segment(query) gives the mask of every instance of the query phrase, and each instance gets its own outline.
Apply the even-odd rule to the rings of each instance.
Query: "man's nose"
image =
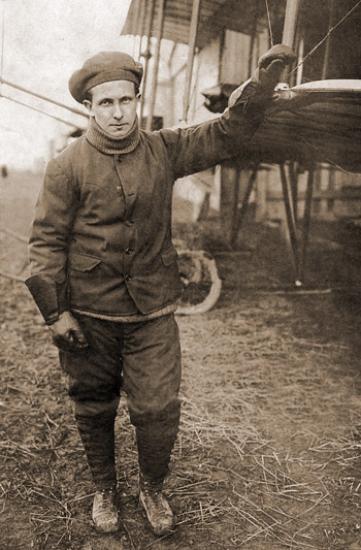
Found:
[[[119,104],[115,104],[114,106],[113,113],[113,117],[118,120],[120,120],[123,116],[123,112],[121,106]]]

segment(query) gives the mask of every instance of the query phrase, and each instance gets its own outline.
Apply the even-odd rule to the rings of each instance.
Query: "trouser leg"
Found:
[[[82,316],[78,319],[88,339],[89,347],[85,351],[78,353],[61,353],[61,362],[65,371],[69,376],[69,394],[74,402],[75,418],[95,486],[99,490],[115,487],[116,481],[114,438],[114,423],[118,404],[121,381],[121,369],[119,343],[116,332],[112,324]]]
[[[171,455],[178,431],[180,412],[180,404],[178,396],[181,376],[181,359],[178,328],[172,314],[161,318],[134,325],[129,324],[124,331],[123,358],[124,386],[128,396],[128,405],[131,422],[135,426],[140,470],[143,477],[155,483],[161,484],[166,476]]]

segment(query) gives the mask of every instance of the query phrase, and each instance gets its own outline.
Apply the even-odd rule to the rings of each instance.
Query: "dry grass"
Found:
[[[180,435],[176,446],[167,490],[177,514],[178,528],[174,535],[157,541],[148,531],[137,505],[136,490],[137,471],[133,432],[123,402],[117,423],[119,487],[122,504],[123,532],[113,537],[101,537],[92,532],[89,516],[92,497],[92,486],[64,387],[65,381],[57,365],[57,355],[25,290],[18,283],[1,278],[2,313],[0,339],[1,383],[0,406],[2,421],[0,431],[0,518],[3,550],[30,549],[41,550],[158,549],[222,549],[273,550],[290,549],[345,550],[360,542],[360,451],[361,401],[359,397],[358,348],[354,346],[361,323],[357,315],[335,309],[330,296],[295,297],[241,295],[228,281],[219,307],[205,316],[179,319],[183,342],[184,370],[182,390],[183,411]],[[225,272],[236,267],[232,256],[220,267]]]
[[[259,327],[260,312],[248,305],[247,311],[240,316],[236,308],[230,309],[226,332],[220,334],[216,314],[212,314],[213,320],[208,320],[205,328],[211,335],[213,325],[217,334],[207,339],[198,331],[199,349],[192,348],[191,359],[197,361],[198,369],[193,366],[191,378],[192,401],[186,398],[183,410],[183,438],[191,449],[192,444],[208,458],[202,464],[202,473],[211,481],[206,493],[211,494],[212,480],[220,477],[230,490],[215,514],[207,515],[207,522],[219,521],[232,526],[233,534],[231,541],[235,548],[251,548],[250,543],[267,539],[276,548],[337,548],[335,528],[341,518],[334,506],[336,479],[349,479],[350,495],[357,503],[360,487],[356,478],[359,463],[360,445],[351,432],[351,425],[340,423],[338,399],[342,399],[347,387],[328,377],[327,364],[332,355],[339,357],[346,352],[339,344],[313,342],[295,338],[285,326],[281,332],[265,327],[264,320]],[[273,298],[262,304],[263,317],[281,305],[279,299]],[[206,521],[201,509],[208,509],[206,500],[201,507],[193,511],[192,521]],[[186,334],[196,330],[197,322],[184,327]],[[358,525],[356,521],[353,526],[347,525],[357,535]],[[238,350],[235,342],[235,333],[241,336]],[[282,303],[284,314],[290,307]],[[209,369],[216,366],[217,370],[210,374]],[[203,341],[207,341],[207,348],[203,349]],[[215,454],[219,461],[215,468]]]

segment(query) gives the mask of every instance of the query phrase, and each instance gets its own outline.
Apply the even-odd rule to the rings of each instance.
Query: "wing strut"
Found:
[[[189,42],[187,67],[186,70],[185,85],[183,101],[183,114],[182,118],[183,122],[187,122],[190,103],[190,95],[195,51],[197,36],[198,27],[201,5],[201,0],[194,0],[193,4],[190,28]]]
[[[160,56],[160,52],[164,26],[165,16],[165,12],[166,0],[159,0],[158,12],[157,17],[157,39],[155,52],[154,57],[152,84],[150,98],[149,111],[146,124],[146,130],[150,131],[152,128],[153,118],[155,106],[157,89],[158,80],[158,76]]]

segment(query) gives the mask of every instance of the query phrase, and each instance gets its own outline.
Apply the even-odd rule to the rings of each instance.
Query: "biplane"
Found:
[[[167,64],[171,74],[171,94],[179,95],[178,76],[182,76],[183,97],[182,111],[176,120],[186,125],[196,121],[191,109],[196,89],[203,95],[205,108],[212,113],[222,112],[233,89],[240,82],[250,76],[259,56],[273,43],[282,42],[294,47],[299,59],[285,79],[286,83],[276,88],[274,105],[267,113],[264,122],[245,151],[234,162],[233,170],[236,175],[243,171],[248,174],[241,207],[238,209],[238,180],[234,178],[233,208],[231,217],[230,244],[234,244],[238,236],[259,171],[266,164],[278,167],[278,176],[281,183],[291,252],[294,268],[294,286],[302,287],[305,277],[305,266],[310,227],[315,175],[320,165],[328,164],[349,172],[361,172],[361,65],[361,41],[358,36],[361,20],[361,0],[323,0],[317,3],[308,0],[132,0],[121,34],[133,36],[138,45],[138,58],[143,60],[144,68],[142,96],[139,116],[144,127],[149,130],[161,119],[155,115],[160,99],[159,69],[164,38],[173,45],[167,49]],[[192,253],[190,257],[195,267],[189,280],[199,281],[204,264],[211,275],[212,301],[207,297],[207,309],[215,302],[220,292],[220,283],[217,277],[214,262],[205,255]],[[85,113],[0,79],[3,84],[63,107],[82,117]],[[215,65],[218,70],[218,82],[212,86],[202,85],[209,80],[206,72],[201,75],[199,59],[205,51],[206,71],[214,73]],[[303,215],[300,219],[298,174],[307,171],[307,183],[303,198]],[[172,71],[172,62],[180,58],[184,60],[182,64]],[[180,57],[175,54],[179,44],[187,46]],[[76,124],[71,124],[74,128],[72,134],[76,135],[80,132]],[[214,57],[207,57],[212,49]]]
[[[325,163],[344,171],[361,172],[360,138],[361,108],[361,69],[359,65],[361,46],[357,30],[361,21],[361,2],[356,0],[312,2],[308,0],[290,0],[278,2],[267,0],[248,1],[244,0],[189,0],[181,2],[174,0],[133,0],[121,34],[139,36],[139,56],[144,58],[146,81],[151,57],[153,73],[151,86],[144,85],[142,113],[146,104],[148,108],[147,127],[151,128],[156,101],[161,39],[188,45],[188,56],[184,66],[184,85],[183,110],[180,119],[190,124],[195,118],[189,115],[192,94],[197,86],[197,60],[205,50],[217,49],[216,59],[207,54],[207,70],[214,73],[214,66],[218,64],[218,84],[201,89],[202,77],[198,76],[198,89],[205,97],[205,106],[213,113],[222,112],[236,84],[251,74],[258,56],[273,43],[282,42],[293,47],[299,59],[286,78],[286,84],[275,91],[275,105],[267,114],[264,122],[243,154],[234,159],[234,172],[245,171],[249,176],[243,195],[242,207],[231,209],[232,221],[230,235],[231,244],[236,241],[260,167],[266,164],[276,165],[281,183],[294,271],[294,283],[297,288],[304,284],[306,255],[309,235],[315,174],[319,166]],[[308,173],[302,220],[299,219],[298,174],[301,168]],[[229,39],[229,35],[239,35],[238,43]],[[175,45],[168,56],[174,57]],[[238,190],[232,200],[238,201]],[[285,99],[290,100],[285,111]]]

